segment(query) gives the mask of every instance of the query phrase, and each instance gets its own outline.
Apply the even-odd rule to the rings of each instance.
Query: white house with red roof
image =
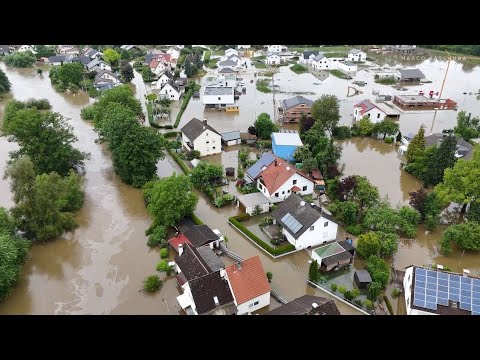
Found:
[[[149,66],[152,72],[158,76],[159,75],[163,73],[167,68],[160,58],[155,58],[150,62]]]
[[[273,157],[273,161],[267,165],[263,165],[260,169],[260,172],[256,174],[255,181],[260,192],[268,198],[275,197],[279,198],[283,200],[287,198],[293,193],[297,193],[303,195],[308,195],[313,193],[315,184],[313,179],[306,174],[297,169],[292,164],[274,155],[270,154],[268,155]]]
[[[359,103],[354,106],[354,120],[357,121],[361,120],[365,116],[369,117],[370,121],[373,123],[377,123],[383,121],[388,114],[378,106],[366,99]]]
[[[249,314],[258,310],[270,304],[270,286],[264,268],[258,255],[229,266],[225,268],[225,277],[233,294],[234,302],[237,308],[237,315]]]

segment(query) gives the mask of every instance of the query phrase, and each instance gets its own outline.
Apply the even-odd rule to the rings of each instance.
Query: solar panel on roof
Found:
[[[437,284],[435,283],[427,283],[427,289],[434,290],[436,291],[437,289]]]
[[[472,281],[470,280],[473,280],[468,277],[464,276],[461,279],[461,283],[464,284],[471,284]]]
[[[439,273],[438,276],[439,279],[448,280],[449,276],[449,274],[443,273]]]
[[[437,303],[435,302],[429,302],[427,301],[425,306],[427,309],[436,310],[437,310]]]
[[[460,309],[468,311],[471,311],[471,304],[469,303],[460,302]]]
[[[480,306],[478,305],[472,305],[472,314],[475,315],[480,315]]]
[[[460,282],[460,276],[458,275],[450,275],[450,282]]]
[[[439,299],[438,297],[437,302],[439,305],[448,306],[449,302],[448,299],[440,298]]]
[[[478,306],[480,306],[480,298],[472,298],[472,304]]]
[[[426,276],[424,275],[416,275],[415,280],[417,281],[421,281],[425,282],[426,280]]]
[[[413,304],[416,306],[421,307],[425,307],[425,301],[417,298],[415,298]]]
[[[283,216],[281,220],[290,231],[295,234],[304,226],[296,220],[290,213],[287,213],[287,214]]]
[[[419,275],[423,274],[424,275],[426,274],[426,270],[421,268],[415,268],[415,274],[416,276]]]

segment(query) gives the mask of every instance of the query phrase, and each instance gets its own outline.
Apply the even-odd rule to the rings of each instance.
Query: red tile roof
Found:
[[[179,234],[168,241],[171,246],[173,247],[176,252],[178,252],[178,247],[181,243],[183,245],[186,243],[192,245],[189,239],[184,236],[183,234]]]
[[[153,69],[155,69],[158,65],[160,61],[157,59],[153,59],[150,64],[150,68]]]
[[[297,169],[291,164],[280,158],[275,156],[276,160],[271,163],[259,176],[263,181],[263,183],[267,188],[271,195],[296,173],[300,175],[313,182],[311,178]]]
[[[297,187],[296,185],[292,187],[291,190],[293,192],[297,192],[301,190],[298,186]]]
[[[362,115],[371,110],[375,108],[383,112],[385,112],[379,108],[374,104],[368,100],[367,99],[355,105],[355,107],[359,107],[361,108],[360,113]]]
[[[320,171],[321,170],[316,169],[311,171],[312,177],[315,179],[323,179],[323,177]]]
[[[236,264],[229,266],[225,269],[227,274],[230,285],[236,301],[238,305],[242,304],[259,296],[269,292],[270,290],[270,286],[261,262],[259,256],[255,256],[245,260],[241,264],[241,271]]]

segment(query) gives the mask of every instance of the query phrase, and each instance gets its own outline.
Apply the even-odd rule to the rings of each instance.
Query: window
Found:
[[[297,184],[297,180],[293,180],[293,185],[296,185]]]
[[[258,183],[259,190],[260,188],[262,191],[263,187],[262,184]]]
[[[377,114],[377,119],[380,118],[380,113]]]
[[[328,227],[328,221],[326,222],[324,222],[324,227]]]
[[[214,146],[211,148],[214,150],[217,148]]]
[[[282,195],[286,194],[285,193],[285,191],[282,191]]]
[[[314,230],[314,226],[311,226],[310,229],[310,231],[313,231]]]
[[[307,190],[307,186],[303,186],[303,190],[301,191],[306,191]]]
[[[209,141],[206,141],[206,144],[209,144]]]
[[[290,191],[292,190],[288,190],[288,193],[292,192]]]
[[[221,100],[221,97],[218,97],[218,100]]]
[[[274,196],[279,197],[279,193],[278,192],[274,194],[276,195]]]
[[[251,308],[259,304],[259,301],[256,301],[254,302],[250,304],[249,303],[249,308]]]

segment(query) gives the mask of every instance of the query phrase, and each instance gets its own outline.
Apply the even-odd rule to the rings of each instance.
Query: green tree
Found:
[[[440,242],[442,253],[448,254],[452,252],[451,242],[455,242],[461,249],[472,251],[480,251],[480,224],[476,222],[468,221],[470,222],[453,225],[447,228],[442,235],[442,238]]]
[[[157,264],[156,269],[158,271],[164,272],[168,275],[170,275],[171,271],[172,271],[172,267],[168,264],[168,260],[164,259]]]
[[[273,276],[274,275],[270,272],[267,272],[266,275],[267,278],[269,283],[271,283]]]
[[[127,60],[127,61],[131,59],[132,58],[129,51],[125,50],[126,49],[121,49],[120,52],[120,56],[122,60]]]
[[[10,91],[11,85],[5,73],[1,68],[0,70],[0,94]]]
[[[391,256],[397,251],[398,245],[398,241],[399,237],[395,234],[378,231],[376,233],[378,237],[380,244],[380,256],[382,257],[386,257]]]
[[[357,174],[356,179],[356,184],[352,201],[355,201],[359,207],[359,211],[362,213],[367,209],[375,205],[379,202],[380,198],[378,188],[371,184],[366,177],[358,176]]]
[[[172,174],[173,175],[154,182],[152,185],[144,190],[144,195],[148,203],[147,210],[153,218],[155,223],[166,226],[172,226],[184,217],[193,213],[198,201],[197,197],[193,191],[192,185],[188,176]]]
[[[404,206],[399,209],[398,213],[400,220],[400,227],[401,231],[405,233],[405,235],[411,238],[415,236],[416,232],[416,227],[420,220],[421,216],[419,212],[411,207],[407,206]]]
[[[299,126],[300,134],[304,134],[305,133],[314,125],[315,121],[316,120],[312,117],[306,117],[308,116],[304,113],[302,113],[299,122]]]
[[[425,219],[425,210],[427,197],[428,195],[426,191],[422,188],[419,189],[419,190],[412,192],[409,193],[410,199],[409,204],[420,213],[422,221],[423,220]]]
[[[41,45],[36,45],[35,50],[36,52],[36,56],[38,59],[44,57],[48,57],[56,55],[55,49],[51,46]]]
[[[377,256],[372,255],[368,258],[367,263],[367,269],[370,274],[372,278],[373,282],[376,282],[380,284],[382,289],[386,287],[388,283],[390,273],[389,268],[387,264],[384,260]]]
[[[223,177],[223,166],[221,165],[208,162],[202,160],[197,166],[192,169],[190,176],[191,181],[194,186],[203,189],[207,188],[212,181],[219,178]]]
[[[256,131],[256,135],[260,138],[266,140],[266,139],[270,139],[272,133],[278,130],[278,126],[270,119],[270,115],[266,113],[261,113],[258,117],[254,124],[255,129]]]
[[[335,204],[331,210],[346,226],[353,225],[357,223],[358,211],[358,207],[357,203],[350,201],[342,201],[344,202],[339,202]]]
[[[16,52],[12,54],[8,55],[4,57],[4,61],[6,65],[14,67],[19,67],[21,68],[30,67],[34,65],[36,61],[36,57],[33,53],[29,51],[24,51],[26,52]]]
[[[318,282],[319,278],[319,276],[318,265],[317,260],[313,260],[310,265],[309,270],[309,279],[314,282]]]
[[[380,253],[380,249],[381,245],[377,234],[371,231],[369,233],[363,234],[358,237],[357,250],[359,255],[364,258],[368,259],[372,255],[377,255]]]
[[[480,136],[480,118],[476,117],[472,117],[470,112],[467,116],[465,111],[460,111],[457,116],[457,124],[454,128],[454,133],[462,138],[467,141],[471,139],[476,138]]]
[[[82,64],[76,62],[74,63],[67,63],[57,67],[53,67],[50,71],[49,76],[53,85],[58,85],[60,90],[63,90],[70,87],[73,85],[79,87],[84,79],[84,69]]]
[[[436,228],[440,221],[440,216],[442,209],[442,205],[440,200],[435,191],[429,194],[425,202],[425,222],[427,230],[432,231]]]
[[[120,71],[122,78],[124,81],[125,82],[131,82],[131,81],[134,77],[133,67],[132,69],[132,67],[128,61],[122,61],[121,64]]]
[[[113,164],[116,172],[124,182],[135,187],[142,187],[155,176],[158,161],[164,157],[164,142],[158,133],[154,129],[141,126],[140,125],[131,128],[129,132],[124,135],[123,140],[119,146],[111,149],[113,157]]]
[[[14,235],[16,230],[16,226],[15,221],[12,216],[8,210],[2,207],[0,207],[0,232],[5,232],[11,235]]]
[[[382,291],[382,284],[378,282],[373,282],[368,285],[368,296],[369,300],[374,301],[379,297]],[[373,304],[371,305],[372,309],[373,309]]]
[[[455,202],[463,205],[461,213],[464,213],[468,204],[474,201],[479,201],[480,191],[480,147],[476,145],[473,151],[473,155],[472,159],[468,161],[464,159],[458,160],[453,167],[445,169],[443,182],[439,184],[434,188],[440,200],[444,203]]]
[[[310,171],[318,168],[318,163],[316,159],[312,157],[307,157],[309,158],[305,158],[302,162],[302,170],[306,172],[307,173],[311,172]]]
[[[165,259],[169,257],[169,249],[167,248],[162,248],[160,251],[160,257],[163,259]]]
[[[310,158],[313,156],[308,146],[300,146],[296,148],[294,153],[294,157],[297,162],[303,162],[305,158]]]
[[[399,125],[398,123],[388,119],[386,119],[374,125],[374,129],[373,132],[383,134],[383,138],[384,138],[388,135],[395,135],[399,130]]]
[[[422,156],[425,150],[425,131],[423,127],[424,126],[421,126],[418,132],[413,138],[411,141],[405,154],[405,158],[406,158],[408,164],[415,161],[420,156]]]
[[[445,169],[453,167],[457,159],[455,158],[457,140],[455,136],[446,136],[443,140],[435,153],[435,156],[431,157],[426,164],[427,168],[424,181],[428,185],[435,185],[441,182],[443,179]]]
[[[13,159],[23,155],[28,155],[34,164],[36,169],[37,173],[48,173],[54,171],[63,176],[67,175],[70,169],[76,169],[84,165],[84,161],[88,156],[88,154],[80,151],[72,146],[78,140],[73,133],[73,128],[61,114],[49,111],[44,112],[33,108],[20,109],[15,111],[19,104],[15,102],[7,104],[2,130],[2,133],[9,136],[8,141],[19,143],[20,149],[11,153]]]
[[[158,275],[149,275],[151,276],[147,276],[143,282],[143,287],[145,291],[152,293],[157,291],[161,288],[163,284],[161,279],[160,279]]]
[[[313,117],[316,121],[324,130],[328,130],[331,134],[334,128],[338,123],[340,118],[339,107],[339,101],[337,97],[333,95],[322,95],[320,99],[316,100],[313,104],[311,109],[311,113]]]
[[[96,132],[98,133],[100,142],[106,142],[110,149],[116,149],[122,144],[125,134],[129,133],[131,129],[138,126],[135,113],[129,108],[119,103],[114,102],[106,105],[102,114],[94,123]]]
[[[361,136],[371,136],[374,130],[374,124],[373,124],[368,116],[363,116],[359,121],[357,125],[360,137]]]
[[[387,201],[382,201],[380,204],[367,210],[363,222],[364,226],[369,229],[381,231],[387,233],[396,233],[396,227],[401,224],[401,220],[396,210],[391,208]]]
[[[100,111],[100,116],[102,116],[106,106],[107,105],[113,102],[118,103],[130,108],[136,115],[142,115],[142,108],[139,100],[134,97],[133,90],[127,85],[123,85],[104,91],[98,100],[93,106],[98,108]]]
[[[19,229],[23,231],[26,238],[41,241],[51,240],[60,236],[66,231],[73,230],[76,225],[74,215],[70,210],[78,210],[78,203],[68,203],[73,199],[77,199],[79,190],[74,188],[75,183],[80,186],[80,181],[70,179],[66,187],[67,181],[55,172],[48,174],[35,175],[34,166],[28,157],[20,157],[9,165],[4,175],[11,179],[11,189],[14,195],[15,205],[12,209],[12,214],[18,225]],[[65,192],[75,190],[75,195]]]
[[[150,68],[151,67],[143,67],[141,72],[143,80],[145,81],[149,81],[153,79],[155,76],[155,75]]]
[[[103,51],[103,56],[104,60],[112,65],[116,65],[121,58],[121,56],[116,50],[109,48]]]
[[[167,237],[167,229],[165,226],[153,224],[150,228],[146,230],[145,234],[149,237],[147,243],[148,247],[162,246],[160,247],[168,246],[168,243],[166,239]]]
[[[27,241],[17,237],[1,229],[0,230],[0,302],[7,298],[11,293],[16,283],[20,276],[22,270],[22,266],[25,260],[28,250],[29,245]],[[2,207],[0,210],[4,210]]]
[[[424,182],[424,186],[427,187],[431,177],[428,173],[428,164],[433,164],[435,160],[434,160],[437,155],[437,150],[438,150],[436,145],[427,148],[421,155],[417,156],[413,162],[407,164],[405,168],[406,171],[412,174]]]
[[[478,223],[480,223],[480,202],[472,202],[466,214],[466,219],[467,217],[468,221],[474,221]],[[1,220],[0,222],[1,224]]]

